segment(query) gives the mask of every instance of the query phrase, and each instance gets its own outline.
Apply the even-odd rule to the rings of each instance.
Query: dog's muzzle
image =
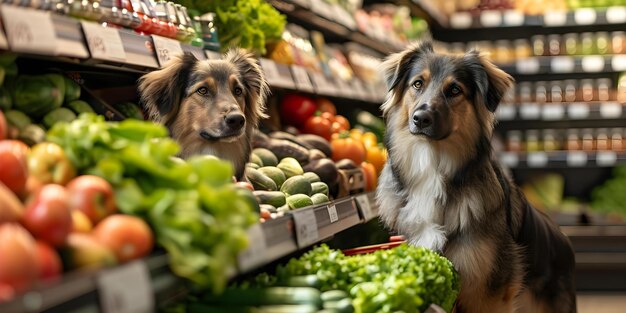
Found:
[[[435,114],[432,110],[428,109],[419,109],[414,111],[409,125],[410,132],[415,135],[424,135],[430,137],[434,136],[435,130]]]

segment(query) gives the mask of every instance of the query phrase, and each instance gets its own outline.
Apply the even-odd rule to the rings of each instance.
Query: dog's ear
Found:
[[[191,53],[186,53],[174,58],[160,70],[154,71],[144,75],[139,80],[138,90],[139,90],[142,103],[146,109],[151,120],[167,125],[170,123],[171,117],[176,115],[185,94],[189,77],[191,72],[198,61]]]
[[[383,74],[389,92],[394,98],[387,101],[383,104],[382,108],[385,115],[388,110],[393,103],[397,103],[400,99],[406,88],[406,81],[411,71],[412,67],[411,65],[425,54],[433,52],[433,47],[431,41],[423,41],[423,42],[413,45],[401,52],[390,55],[385,60],[382,65]]]
[[[511,76],[493,64],[486,56],[481,54],[478,51],[474,50],[469,52],[467,56],[474,58],[478,61],[481,67],[486,75],[476,75],[476,81],[480,95],[484,100],[485,105],[490,112],[495,112],[500,102],[508,90],[512,87],[514,80]]]
[[[245,87],[247,89],[246,96],[246,111],[245,109],[246,118],[255,126],[257,126],[259,119],[268,117],[265,112],[266,108],[266,99],[269,93],[269,86],[265,78],[264,73],[253,54],[245,52],[244,50],[237,48],[232,48],[225,54],[225,60],[235,65],[241,76]]]

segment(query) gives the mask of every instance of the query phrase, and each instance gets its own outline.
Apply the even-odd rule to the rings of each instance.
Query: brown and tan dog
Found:
[[[576,312],[574,281],[574,255],[569,241],[549,218],[529,205],[522,193],[502,169],[492,154],[490,141],[495,123],[495,111],[501,99],[513,83],[513,79],[474,50],[461,56],[435,53],[430,43],[426,42],[389,57],[384,64],[385,74],[389,89],[388,97],[382,108],[387,127],[385,140],[389,151],[389,158],[382,172],[377,191],[377,199],[381,212],[381,218],[388,227],[405,236],[410,243],[439,251],[453,262],[460,274],[462,287],[457,303],[457,312],[497,313],[504,312]]]
[[[184,158],[192,155],[203,154],[213,155],[231,161],[234,166],[237,178],[242,178],[251,150],[251,138],[260,118],[265,118],[265,101],[269,88],[262,70],[253,56],[238,49],[232,49],[220,60],[199,61],[192,54],[185,54],[174,59],[163,69],[149,73],[140,78],[139,87],[142,102],[152,120],[168,127],[171,135],[181,146],[180,156]]]

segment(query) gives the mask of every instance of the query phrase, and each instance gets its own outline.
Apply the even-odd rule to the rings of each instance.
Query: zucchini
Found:
[[[38,125],[34,124],[28,125],[20,131],[17,139],[22,141],[29,146],[33,146],[46,140],[46,132],[43,128]]]
[[[252,163],[256,164],[258,167],[262,167],[264,166],[263,162],[259,156],[253,153],[250,155],[250,159],[249,162]]]
[[[246,167],[249,168],[257,169],[257,170],[261,167],[258,164],[249,162],[247,164],[246,162]]]
[[[335,310],[340,313],[354,313],[354,307],[352,304],[352,300],[348,298],[344,298],[344,299],[336,301],[332,301],[324,302],[323,304],[323,308],[326,309]]]
[[[70,102],[79,99],[81,94],[81,87],[73,80],[66,76],[62,76],[64,77],[65,85],[65,102]]]
[[[276,167],[272,166],[265,166],[258,169],[261,173],[267,176],[273,180],[276,184],[278,189],[279,188],[280,188],[285,181],[286,177],[283,171],[280,169]]]
[[[322,287],[322,282],[316,275],[312,274],[310,275],[306,275],[290,276],[282,283],[287,286],[292,287],[310,287],[318,289]]]
[[[262,165],[265,166],[276,166],[278,163],[278,159],[275,154],[271,151],[267,149],[263,148],[255,148],[252,152],[252,154],[257,156],[258,157],[262,160]]]
[[[281,160],[276,167],[283,171],[286,177],[289,178],[298,175],[302,175],[304,172],[303,168],[297,160],[291,157],[287,157],[282,159]]]
[[[330,291],[326,291],[321,294],[321,298],[323,302],[336,301],[338,301],[346,298],[350,298],[349,294],[346,292],[342,290],[328,290]]]
[[[330,201],[328,197],[324,194],[320,193],[316,193],[311,196],[311,199],[314,205],[325,203]]]
[[[299,194],[303,194],[307,196],[311,195],[312,191],[312,187],[307,178],[302,175],[298,175],[289,178],[283,183],[280,190],[286,194],[287,196],[292,195]]]
[[[285,205],[286,201],[286,197],[284,193],[280,191],[253,191],[254,194],[260,204],[266,204],[271,205],[275,207],[279,207]]]
[[[287,140],[270,138],[267,140],[255,140],[255,146],[267,149],[271,151],[275,154],[278,159],[282,159],[287,157],[291,157],[295,158],[299,162],[303,164],[309,162],[309,153],[307,149],[299,145]]]
[[[288,205],[290,209],[296,209],[305,207],[313,205],[312,199],[308,196],[304,194],[297,194],[289,196],[286,199],[287,205]]]
[[[277,190],[276,183],[270,178],[266,176],[260,172],[256,169],[247,166],[245,173],[246,178],[247,178],[256,190],[260,190],[273,191]]]
[[[306,172],[302,175],[308,179],[310,183],[319,182],[322,180],[320,178],[316,173],[312,172]]]
[[[315,183],[311,183],[312,189],[312,194],[316,194],[320,193],[325,195],[328,196],[329,194],[329,188],[327,184],[323,182],[313,182]]]
[[[220,295],[209,295],[204,298],[205,303],[225,305],[248,306],[278,305],[291,304],[296,305],[301,304],[308,305],[312,305],[319,308],[322,304],[320,296],[320,291],[314,288],[308,287],[269,287],[267,288],[231,289],[227,289]]]

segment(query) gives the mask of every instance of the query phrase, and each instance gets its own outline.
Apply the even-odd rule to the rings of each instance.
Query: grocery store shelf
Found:
[[[510,168],[516,169],[539,168],[537,169],[556,168],[573,168],[596,167],[612,167],[618,165],[626,165],[626,153],[623,152],[605,151],[585,152],[583,151],[554,151],[550,152],[530,152],[526,153],[508,152],[501,152],[499,156],[501,162]]]
[[[626,71],[626,55],[588,55],[586,56],[537,56],[516,60],[515,62],[506,64],[498,64],[499,67],[510,74],[515,76],[528,75],[557,74],[577,74],[612,73]]]
[[[531,121],[555,121],[564,122],[598,120],[621,120],[626,119],[626,110],[624,110],[624,105],[617,102],[584,102],[562,103],[553,103],[549,102],[542,104],[538,103],[510,104],[501,104],[496,112],[499,123],[507,123],[511,121],[518,121],[522,122]],[[534,124],[528,127],[538,127]]]

